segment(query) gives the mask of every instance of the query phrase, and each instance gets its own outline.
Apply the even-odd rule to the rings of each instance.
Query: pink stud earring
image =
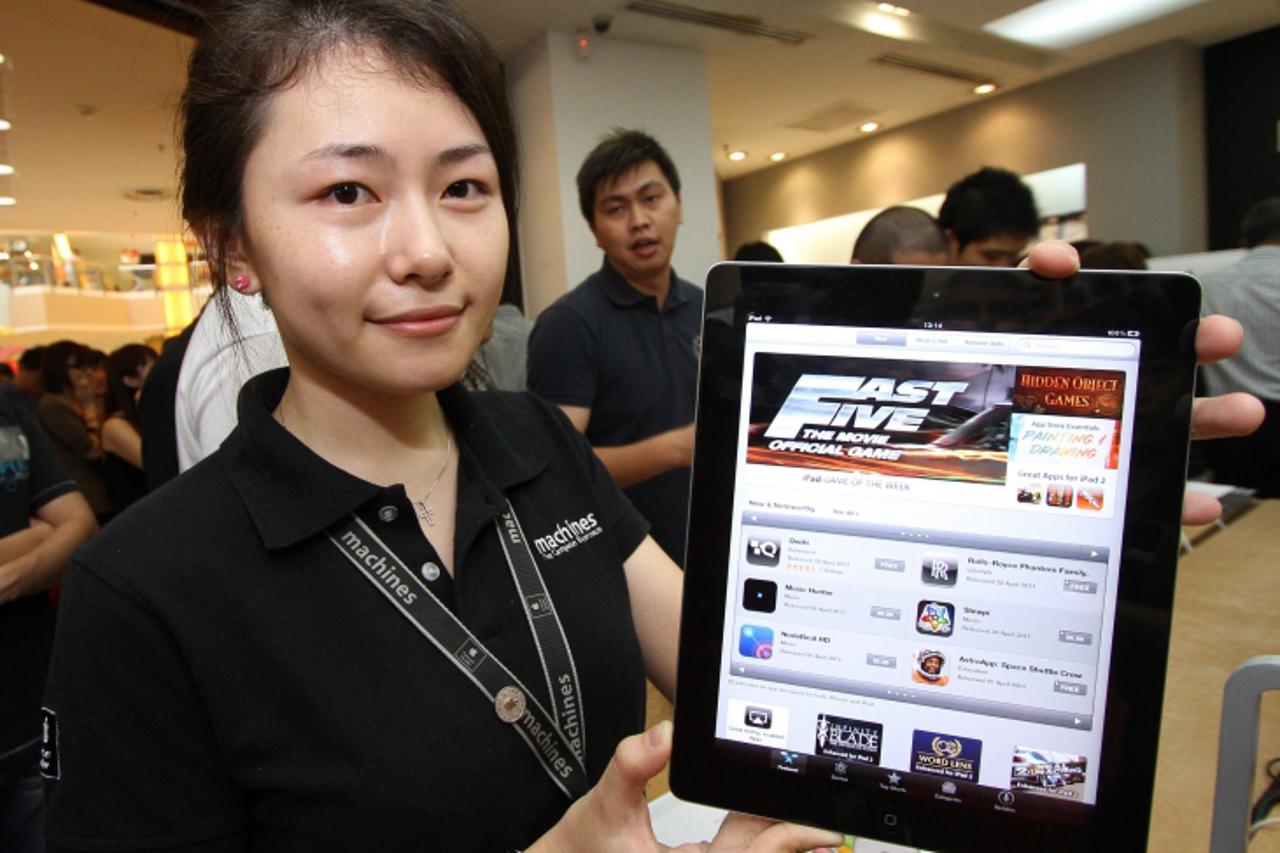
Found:
[[[233,289],[241,293],[245,292],[251,286],[251,279],[246,275],[236,275],[232,282]]]

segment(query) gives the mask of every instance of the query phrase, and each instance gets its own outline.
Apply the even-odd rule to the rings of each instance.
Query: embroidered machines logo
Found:
[[[567,519],[557,524],[551,533],[536,537],[533,542],[540,556],[548,560],[553,559],[588,541],[601,533],[603,529],[595,517],[594,511],[576,520]]]

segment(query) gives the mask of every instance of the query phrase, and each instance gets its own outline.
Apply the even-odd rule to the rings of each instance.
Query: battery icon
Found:
[[[1124,333],[1129,337],[1139,337],[1141,333],[1137,330],[1128,330]]]

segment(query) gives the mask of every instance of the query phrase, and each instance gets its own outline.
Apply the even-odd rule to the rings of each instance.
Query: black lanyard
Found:
[[[505,511],[494,522],[537,647],[550,698],[553,716],[507,667],[498,660],[371,529],[354,513],[326,532],[333,544],[399,611],[493,702],[499,720],[512,726],[537,757],[553,781],[572,800],[584,795],[589,787],[585,766],[585,728],[581,695],[573,659],[559,619],[509,500]]]

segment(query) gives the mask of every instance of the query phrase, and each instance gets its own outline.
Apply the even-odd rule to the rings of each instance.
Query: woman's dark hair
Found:
[[[72,390],[73,384],[69,372],[71,368],[80,368],[88,366],[91,350],[84,345],[70,340],[62,340],[49,345],[44,349],[43,368],[44,389],[50,393],[60,394]]]
[[[152,348],[141,344],[129,344],[113,351],[108,358],[108,392],[105,410],[106,416],[118,413],[133,426],[138,427],[139,423],[137,400],[137,389],[125,384],[125,378],[137,378],[140,371],[144,366],[155,361],[158,355]]]
[[[199,236],[208,261],[215,290],[225,299],[230,244],[245,235],[242,187],[247,158],[263,132],[267,99],[293,84],[337,52],[360,48],[376,51],[403,77],[425,87],[447,88],[471,112],[482,131],[495,159],[510,232],[513,236],[517,203],[517,150],[514,129],[498,59],[480,33],[457,9],[442,0],[225,0],[212,4],[189,64],[187,86],[181,102],[183,216]]]

